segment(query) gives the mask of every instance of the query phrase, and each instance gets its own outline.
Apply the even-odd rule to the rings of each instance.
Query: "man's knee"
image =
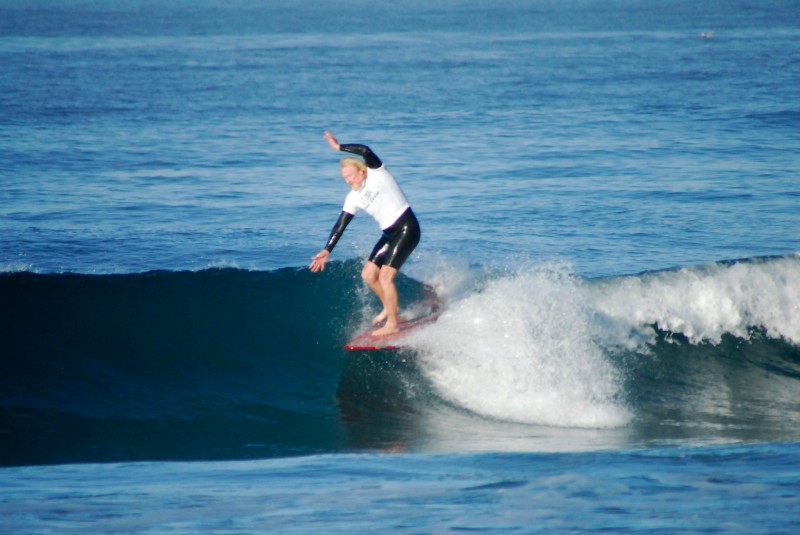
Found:
[[[380,270],[378,277],[381,286],[385,287],[394,285],[394,279],[397,273],[397,269],[387,266],[383,266]]]
[[[375,265],[371,263],[367,263],[362,270],[361,275],[362,279],[369,284],[377,282],[379,279],[379,268]]]

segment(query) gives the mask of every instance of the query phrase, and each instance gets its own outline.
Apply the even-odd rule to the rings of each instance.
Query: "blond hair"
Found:
[[[358,170],[362,172],[366,172],[367,168],[366,164],[360,159],[352,157],[347,157],[342,159],[340,163],[340,167],[343,168],[347,166],[353,166]]]

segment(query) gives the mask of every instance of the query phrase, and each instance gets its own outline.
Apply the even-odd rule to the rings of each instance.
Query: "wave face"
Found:
[[[253,272],[226,269],[195,272],[154,272],[132,275],[44,275],[16,273],[0,276],[3,355],[0,365],[3,433],[0,457],[3,463],[162,458],[219,458],[329,450],[339,446],[338,411],[333,401],[343,362],[340,350],[341,334],[355,315],[358,298],[352,291],[357,273],[353,267],[337,264],[319,278],[304,270]]]
[[[298,268],[259,273],[234,269],[113,275],[6,273],[0,276],[0,465],[156,459],[231,459],[369,449],[563,449],[675,439],[748,440],[800,439],[800,258],[795,256],[747,260],[605,279],[582,279],[561,266],[524,268],[514,273],[471,273],[450,286],[436,283],[447,309],[436,324],[417,332],[404,352],[346,353],[342,342],[363,327],[376,305],[359,280],[359,262],[334,263],[321,275]],[[427,285],[403,275],[398,282],[403,303],[423,299]]]

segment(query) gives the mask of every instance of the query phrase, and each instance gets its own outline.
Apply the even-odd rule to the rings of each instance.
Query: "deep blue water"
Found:
[[[375,2],[145,1],[0,1],[0,478],[0,531],[281,532],[650,531],[792,532],[798,528],[800,401],[800,3],[611,1]],[[375,304],[359,280],[360,260],[377,240],[377,225],[364,214],[354,219],[323,275],[304,268],[328,236],[347,190],[322,132],[328,128],[344,142],[367,142],[398,177],[422,223],[423,239],[400,279],[401,299],[410,306],[431,285],[446,303],[444,315],[400,353],[346,353],[340,347],[374,312]]]

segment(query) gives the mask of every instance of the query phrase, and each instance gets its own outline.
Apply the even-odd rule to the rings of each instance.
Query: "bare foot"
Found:
[[[382,327],[371,332],[371,336],[382,336],[392,334],[399,332],[399,328],[396,324],[394,325],[389,325],[388,323]]]
[[[388,315],[386,311],[384,309],[382,312],[375,316],[373,320],[372,321],[373,325],[376,325],[386,321]]]

